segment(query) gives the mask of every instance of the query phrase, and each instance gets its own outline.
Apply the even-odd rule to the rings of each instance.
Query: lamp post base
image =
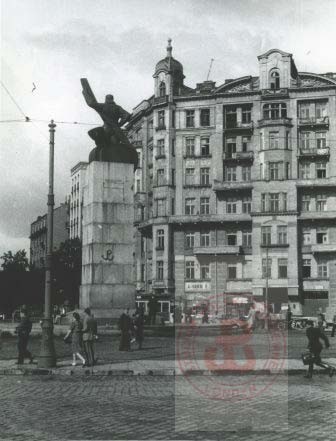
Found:
[[[42,331],[41,351],[38,360],[38,367],[43,368],[49,368],[56,367],[56,356],[54,344],[53,323],[51,318],[44,318],[41,323]]]

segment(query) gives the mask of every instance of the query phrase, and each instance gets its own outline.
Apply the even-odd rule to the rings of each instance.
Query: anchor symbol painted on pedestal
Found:
[[[112,249],[108,249],[106,252],[106,256],[102,255],[101,256],[103,260],[112,262],[114,258],[113,251]]]

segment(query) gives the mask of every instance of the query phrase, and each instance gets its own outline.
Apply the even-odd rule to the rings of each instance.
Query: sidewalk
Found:
[[[98,364],[92,368],[88,367],[84,368],[80,365],[73,367],[71,364],[71,360],[58,362],[56,368],[46,369],[38,368],[36,363],[17,366],[14,360],[0,360],[0,375],[37,375],[84,376],[93,375],[97,376],[140,375],[187,375],[267,375],[278,374],[285,375],[302,374],[307,371],[307,366],[304,366],[301,360],[258,360],[247,363],[253,367],[245,367],[246,360],[226,360],[224,365],[213,368],[209,368],[205,360],[183,360],[179,361],[175,360],[136,360],[112,363],[98,360]],[[325,358],[324,361],[336,366],[336,358]],[[326,373],[323,369],[315,368],[317,373],[321,372]]]

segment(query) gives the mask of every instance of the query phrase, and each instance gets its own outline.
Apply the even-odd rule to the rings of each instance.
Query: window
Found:
[[[141,181],[140,179],[136,179],[136,193],[140,192],[141,190]]]
[[[247,124],[251,123],[251,116],[252,110],[250,106],[243,106],[242,109],[242,122],[243,124]]]
[[[203,126],[210,126],[210,109],[201,109],[200,112],[200,125]]]
[[[302,274],[303,278],[310,278],[311,276],[311,259],[303,259]]]
[[[310,163],[306,162],[301,162],[299,166],[299,178],[302,179],[310,179]]]
[[[158,128],[160,129],[164,129],[165,127],[165,111],[163,110],[159,111],[158,112]]]
[[[273,119],[286,118],[287,116],[287,111],[286,104],[284,103],[272,103],[270,104],[265,104],[263,107],[263,115],[264,119]]]
[[[164,175],[164,169],[158,169],[157,172],[157,185],[159,186],[164,185],[165,178]]]
[[[201,279],[205,280],[210,279],[210,268],[209,264],[202,264],[200,267]]]
[[[145,264],[141,264],[141,268],[140,281],[143,282],[145,281]]]
[[[243,232],[242,235],[242,246],[245,247],[252,247],[252,233],[250,232]]]
[[[310,149],[310,132],[302,132],[300,136],[300,143],[301,149],[306,150]]]
[[[278,278],[280,279],[287,278],[287,272],[288,260],[284,258],[280,258],[282,259],[278,259]]]
[[[185,201],[185,214],[188,215],[194,215],[195,213],[195,198],[186,198]]]
[[[195,126],[194,122],[195,116],[195,111],[193,110],[186,110],[186,127],[190,128]]]
[[[192,232],[189,232],[185,233],[185,247],[189,249],[194,247],[195,238],[195,234]]]
[[[157,204],[157,216],[166,216],[166,200],[164,199],[158,199],[156,200]]]
[[[226,212],[229,213],[236,213],[237,203],[237,199],[233,198],[229,198],[227,199],[226,208]]]
[[[210,245],[210,231],[202,231],[200,234],[200,246],[203,247],[209,247]]]
[[[282,164],[278,162],[270,162],[269,165],[269,169],[270,175],[269,173],[270,179],[271,180],[278,180],[279,178],[279,166]]]
[[[157,248],[160,249],[164,249],[164,231],[163,229],[159,229],[158,231],[157,229]]]
[[[175,215],[175,198],[173,198],[175,197],[171,198],[171,215]]]
[[[271,273],[272,259],[270,258],[266,259],[262,259],[262,278],[271,278]]]
[[[321,149],[326,148],[327,145],[326,140],[326,132],[316,132],[316,145],[317,149]]]
[[[270,245],[271,243],[271,226],[262,226],[261,229],[261,244],[264,245]]]
[[[237,278],[237,269],[236,265],[228,265],[228,279],[229,279],[233,280]]]
[[[284,245],[288,243],[287,240],[287,226],[278,226],[277,228],[278,240],[278,244]]]
[[[250,213],[251,211],[251,197],[249,196],[245,196],[247,197],[243,197],[242,202],[242,209],[243,213]]]
[[[251,149],[251,137],[243,136],[242,139],[242,151],[245,152],[250,151]]]
[[[159,139],[157,145],[157,156],[160,157],[164,157],[165,155],[165,140],[163,139]]]
[[[316,233],[316,240],[317,244],[324,244],[328,243],[328,233],[327,229],[319,228]]]
[[[208,197],[201,197],[200,200],[200,214],[202,215],[209,214],[210,200],[210,198]]]
[[[202,137],[201,140],[201,156],[209,156],[210,154],[210,141],[209,137]]]
[[[328,278],[328,263],[325,261],[321,261],[323,262],[319,262],[317,266],[318,272],[318,277],[321,278]]]
[[[195,262],[193,261],[186,261],[186,279],[189,280],[194,280],[195,278]]]
[[[268,200],[267,196],[267,195],[268,194],[265,193],[261,194],[261,212],[266,212],[268,211],[267,198]]]
[[[327,103],[323,102],[320,102],[315,104],[315,112],[316,118],[322,118],[326,116],[327,116]]]
[[[310,210],[310,195],[302,195],[301,202],[301,211],[304,212],[309,212]]]
[[[235,137],[233,138],[227,138],[226,141],[226,151],[225,158],[227,159],[231,159],[236,157],[236,139]]]
[[[163,265],[163,261],[160,261],[160,260],[156,262],[156,268],[157,280],[163,280],[163,269],[164,271]]]
[[[303,230],[302,235],[303,246],[304,245],[310,245],[311,243],[311,231],[309,230]]]
[[[186,168],[185,173],[185,185],[194,185],[195,183],[195,169],[193,168]]]
[[[231,182],[235,182],[236,180],[236,167],[226,167],[226,181]]]
[[[287,211],[287,193],[282,193],[282,211]]]
[[[291,148],[291,136],[289,131],[286,131],[285,145],[285,149],[288,150]]]
[[[321,179],[326,178],[326,170],[327,168],[326,163],[316,163],[316,177],[317,179]]]
[[[171,185],[174,186],[175,186],[175,169],[172,169],[171,172]]]
[[[301,103],[299,107],[299,117],[302,119],[308,119],[310,116],[310,107],[309,103]]]
[[[175,139],[172,139],[171,144],[171,152],[172,156],[175,156],[175,141],[176,143]]]
[[[327,196],[324,194],[320,194],[316,196],[316,211],[327,211]]]
[[[280,87],[280,75],[278,71],[279,70],[272,70],[270,73],[270,88],[273,89],[279,89]]]
[[[264,133],[262,132],[260,132],[259,137],[260,144],[259,145],[260,150],[264,150],[265,146],[264,148]]]
[[[236,108],[226,108],[225,113],[225,127],[228,128],[235,128],[237,125],[237,112]]]
[[[172,110],[172,127],[175,128],[176,126],[176,111],[174,110]]]
[[[273,212],[277,212],[280,210],[279,203],[279,193],[270,193],[270,211]]]
[[[140,245],[140,251],[141,255],[144,255],[145,251],[146,238],[143,236],[141,236]]]
[[[210,183],[210,169],[208,168],[201,168],[200,171],[200,184],[206,186],[208,186]]]
[[[164,81],[160,82],[159,89],[159,95],[160,97],[164,97],[166,94],[166,86],[164,82],[162,82]]]
[[[251,181],[251,167],[249,166],[243,166],[242,169],[242,180],[246,182],[247,181]]]
[[[237,244],[237,237],[236,233],[228,233],[227,236],[227,245],[232,246],[236,246]]]
[[[291,179],[291,164],[288,162],[286,162],[285,167],[285,178],[287,179]]]
[[[153,120],[150,120],[148,123],[148,140],[152,140],[153,138]]]
[[[195,154],[195,139],[193,138],[189,137],[187,138],[186,139],[186,156],[194,156]]]
[[[270,132],[269,135],[269,148],[272,149],[278,149],[279,147],[279,132]]]

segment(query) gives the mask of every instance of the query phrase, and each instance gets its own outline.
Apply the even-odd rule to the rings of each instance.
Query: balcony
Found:
[[[271,243],[269,244],[260,244],[260,247],[264,249],[268,249],[283,248],[287,248],[289,247],[289,243]]]
[[[243,161],[249,162],[253,162],[254,158],[254,152],[252,151],[246,151],[248,152],[244,152],[226,153],[224,155],[224,161],[231,162],[245,162]]]
[[[309,211],[301,212],[299,218],[299,220],[307,220],[328,219],[333,220],[331,219],[336,219],[336,211],[334,210],[332,211]]]
[[[231,182],[214,180],[213,183],[213,190],[218,192],[219,191],[223,192],[227,191],[229,192],[235,190],[241,190],[239,191],[246,190],[252,190],[253,188],[253,183],[250,181],[237,181]]]
[[[202,215],[197,214],[193,215],[177,215],[169,217],[169,224],[188,224],[209,223],[213,223],[236,222],[251,222],[251,218],[249,214],[241,213],[236,213],[234,214],[219,214],[221,215],[216,214]]]
[[[326,147],[322,148],[313,148],[305,149],[301,148],[299,151],[299,157],[302,158],[314,158],[329,157],[330,155],[330,149],[329,147]]]
[[[329,188],[327,187],[334,188],[336,185],[336,180],[335,178],[329,179],[331,178],[317,178],[315,179],[301,179],[297,180],[296,185],[299,188],[317,188],[324,187]]]
[[[161,105],[168,103],[168,95],[163,96],[155,97],[154,100],[153,104],[154,106]]]
[[[270,99],[285,98],[289,97],[289,92],[288,88],[281,88],[277,89],[262,89],[261,93],[262,97],[262,99]]]
[[[228,120],[225,124],[224,132],[225,131],[236,131],[240,130],[249,131],[253,131],[254,126],[253,121],[247,122],[240,122],[236,121],[234,122],[230,121],[229,123]]]
[[[312,253],[336,253],[336,244],[313,244],[312,246],[311,244],[311,249]]]
[[[153,181],[153,188],[160,187],[169,186],[173,187],[176,185],[172,183],[171,179],[169,179],[165,177],[160,177],[162,178],[155,178]]]
[[[329,117],[327,116],[323,117],[317,117],[303,118],[299,118],[298,121],[298,126],[301,127],[318,127],[316,126],[323,127],[329,127]]]
[[[194,254],[197,255],[238,255],[242,253],[242,249],[241,246],[235,245],[221,245],[223,246],[203,247],[194,247]]]
[[[260,128],[270,126],[287,126],[292,127],[292,118],[285,117],[281,117],[279,116],[278,118],[274,118],[270,119],[271,118],[266,118],[258,120],[258,127]]]

